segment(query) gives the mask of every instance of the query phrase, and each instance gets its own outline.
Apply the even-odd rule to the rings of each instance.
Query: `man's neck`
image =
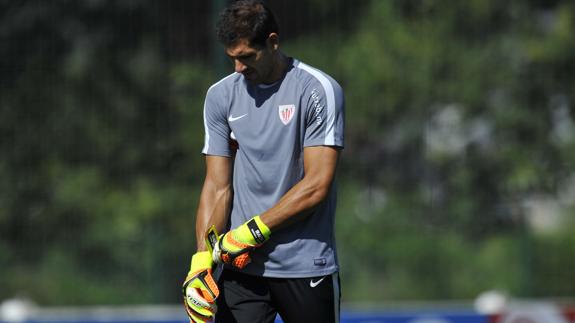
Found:
[[[288,67],[288,61],[289,61],[288,57],[283,54],[283,53],[279,51],[278,50],[276,58],[275,56],[274,68],[270,76],[269,80],[264,83],[268,84],[272,84],[282,79]]]

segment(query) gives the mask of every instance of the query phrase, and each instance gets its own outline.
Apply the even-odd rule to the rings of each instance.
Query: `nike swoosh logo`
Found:
[[[310,280],[310,287],[314,288],[320,284],[325,278],[325,276],[320,279],[314,282],[312,278],[312,280]]]
[[[247,113],[242,115],[241,116],[235,117],[234,118],[231,114],[228,119],[229,122],[233,122],[242,118],[246,116],[247,116]]]

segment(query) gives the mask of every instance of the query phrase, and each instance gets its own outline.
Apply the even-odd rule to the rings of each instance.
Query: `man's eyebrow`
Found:
[[[226,52],[226,55],[230,58],[248,58],[253,56],[257,53],[250,52],[246,53],[241,53],[237,55],[232,55]]]

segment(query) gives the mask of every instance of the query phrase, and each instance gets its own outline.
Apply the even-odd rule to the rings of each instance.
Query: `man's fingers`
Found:
[[[205,323],[210,322],[213,320],[213,316],[205,316],[198,313],[188,308],[186,308],[191,323]]]
[[[240,269],[242,269],[246,266],[251,262],[251,259],[248,252],[245,253],[240,255],[235,258],[232,264],[234,266]]]
[[[243,269],[246,265],[250,263],[251,259],[249,255],[249,252],[254,246],[235,240],[230,231],[222,236],[220,238],[217,244],[215,244],[212,254],[213,261],[217,263],[223,263],[231,265],[238,268]]]
[[[196,288],[190,287],[186,289],[186,300],[189,306],[195,309],[201,309],[206,310],[201,312],[202,314],[207,315],[212,315],[215,313],[216,307],[215,303],[207,300],[200,294]]]
[[[219,290],[216,283],[211,275],[211,269],[205,270],[190,274],[183,286],[183,292],[185,308],[191,322],[206,322],[212,319],[217,311],[216,300],[219,294]]]
[[[209,302],[201,295],[201,291],[197,289],[189,286],[186,290],[186,310],[190,319],[194,323],[204,323],[212,320],[217,309],[215,302]]]

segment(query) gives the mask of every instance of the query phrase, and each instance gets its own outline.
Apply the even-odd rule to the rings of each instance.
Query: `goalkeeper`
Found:
[[[283,53],[279,48],[279,31],[273,13],[259,0],[240,0],[233,3],[222,12],[217,28],[219,40],[223,43],[225,52],[234,65],[235,72],[216,83],[207,90],[204,107],[205,142],[202,152],[205,156],[206,172],[196,217],[197,253],[192,256],[191,268],[183,286],[186,310],[193,322],[219,322],[272,323],[278,313],[285,323],[296,322],[331,323],[339,321],[340,290],[334,232],[336,193],[334,178],[340,151],[343,147],[344,103],[341,87],[327,74]],[[211,253],[205,242],[206,231],[213,225],[223,234]],[[217,263],[224,263],[224,268],[217,282],[212,273]]]

